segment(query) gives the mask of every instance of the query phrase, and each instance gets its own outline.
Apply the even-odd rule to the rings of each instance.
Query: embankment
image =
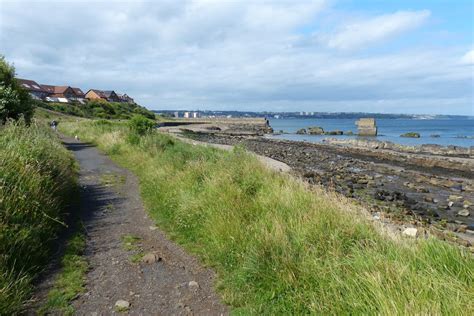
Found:
[[[5,315],[15,314],[22,310],[24,302],[29,299],[32,288],[32,281],[50,260],[51,242],[56,238],[58,233],[63,226],[62,222],[65,216],[65,211],[75,188],[75,179],[74,162],[71,155],[62,145],[57,137],[45,127],[33,124],[28,127],[20,123],[12,123],[5,126],[0,126],[0,314]]]
[[[290,176],[268,170],[254,157],[241,148],[228,152],[206,147],[189,145],[165,135],[154,133],[141,137],[130,137],[127,125],[112,123],[83,122],[63,124],[60,128],[69,135],[77,135],[83,140],[95,142],[118,163],[134,172],[140,180],[141,193],[150,214],[169,236],[200,257],[203,262],[215,269],[219,277],[217,286],[225,302],[237,312],[255,314],[463,314],[473,312],[473,283],[474,260],[469,252],[435,239],[415,240],[403,239],[386,234],[367,219],[362,210],[340,195],[313,188]]]

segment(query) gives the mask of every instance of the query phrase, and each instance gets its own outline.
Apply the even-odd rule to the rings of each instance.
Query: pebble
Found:
[[[149,229],[153,231],[157,230],[159,228],[155,226],[149,226]]]
[[[402,234],[406,236],[413,237],[417,237],[418,232],[417,228],[415,228],[409,227],[411,228],[406,228],[403,232]]]
[[[130,307],[130,303],[128,301],[122,300],[117,300],[115,304],[116,309],[118,309],[120,311],[125,311],[129,309]]]
[[[188,287],[193,290],[197,290],[199,288],[199,284],[195,281],[191,281],[188,283]]]
[[[149,253],[144,255],[141,261],[144,263],[148,264],[152,264],[156,262],[161,260],[162,259],[155,254],[153,253]]]
[[[453,201],[454,202],[459,201],[463,199],[463,197],[458,195],[450,195],[448,198],[449,201]]]
[[[466,209],[464,209],[460,211],[457,213],[460,217],[461,216],[466,217],[470,215],[470,212]]]

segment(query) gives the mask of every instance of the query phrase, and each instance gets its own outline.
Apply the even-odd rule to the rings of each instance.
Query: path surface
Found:
[[[115,313],[114,306],[117,300],[125,300],[131,304],[128,314],[135,315],[219,315],[228,313],[227,308],[220,301],[218,296],[213,292],[214,276],[212,271],[201,266],[196,258],[189,255],[181,248],[166,238],[144,211],[140,197],[137,178],[129,171],[119,167],[94,147],[65,137],[65,145],[72,151],[80,165],[80,184],[83,188],[81,198],[81,210],[87,237],[86,258],[90,267],[87,277],[87,292],[74,301],[77,315],[109,315]],[[134,236],[140,239],[130,247],[135,249],[129,250],[124,247],[123,236]],[[148,263],[141,261],[135,264],[130,260],[132,255],[138,253],[147,254]]]

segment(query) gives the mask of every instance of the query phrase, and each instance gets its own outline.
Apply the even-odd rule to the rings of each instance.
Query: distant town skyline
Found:
[[[136,102],[153,110],[180,109],[307,112],[351,112],[474,115],[474,3],[462,0],[454,2],[438,0],[403,1],[329,0],[303,1],[109,1],[105,2],[0,0],[0,53],[15,65],[18,77],[55,84],[107,90],[126,91]]]

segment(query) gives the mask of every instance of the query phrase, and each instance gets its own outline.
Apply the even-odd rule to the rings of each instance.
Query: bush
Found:
[[[32,280],[45,264],[49,262],[49,258],[51,242],[63,226],[61,223],[64,218],[65,210],[71,198],[75,183],[74,161],[71,155],[61,144],[49,129],[32,124],[29,128],[21,121],[0,127],[0,249],[0,314],[15,314],[20,310],[24,301],[29,298]]]
[[[0,124],[4,124],[6,120],[11,119],[18,120],[21,116],[29,123],[34,111],[34,105],[29,93],[20,86],[14,77],[15,75],[15,71],[14,67],[6,62],[3,56],[0,56]]]
[[[134,115],[130,121],[129,124],[130,130],[134,133],[139,135],[142,136],[148,133],[154,128],[155,124],[155,122],[147,118],[142,115]]]
[[[91,118],[118,119],[130,119],[133,115],[138,114],[142,115],[150,119],[155,119],[155,114],[143,107],[136,104],[127,103],[109,102],[100,99],[88,101],[86,104],[72,103],[53,103],[39,102],[39,106],[48,109],[72,115]]]

